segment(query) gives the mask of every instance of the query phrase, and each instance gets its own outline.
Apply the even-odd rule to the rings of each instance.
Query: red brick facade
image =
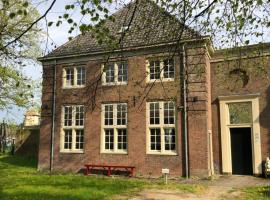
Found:
[[[181,176],[185,174],[185,155],[183,131],[183,97],[181,73],[182,67],[182,54],[174,55],[175,65],[175,80],[162,83],[156,82],[150,90],[150,83],[146,83],[146,60],[150,57],[168,56],[167,49],[154,48],[135,51],[124,52],[121,56],[114,55],[112,60],[123,59],[128,61],[128,85],[103,86],[99,82],[95,96],[96,107],[92,110],[91,98],[93,91],[93,80],[97,80],[101,69],[101,65],[104,61],[102,55],[69,59],[49,60],[43,62],[43,87],[39,158],[39,170],[49,170],[50,162],[52,123],[53,87],[54,65],[57,71],[56,87],[56,102],[53,170],[58,171],[71,171],[76,172],[80,171],[85,163],[120,165],[131,165],[136,167],[136,175],[151,176],[161,176],[161,168],[169,168],[172,176]],[[216,173],[222,173],[219,111],[218,96],[224,95],[260,93],[260,114],[262,159],[269,155],[269,130],[270,126],[269,91],[269,81],[266,77],[256,76],[250,72],[250,80],[244,87],[230,88],[235,83],[225,76],[224,70],[229,69],[228,65],[234,65],[238,59],[232,59],[226,60],[225,56],[217,52],[213,54],[206,46],[206,41],[186,44],[187,90],[188,127],[189,171],[191,176],[209,176],[214,169]],[[151,155],[146,153],[146,102],[153,101],[164,101],[172,98],[176,100],[177,155]],[[128,147],[126,155],[101,153],[100,149],[101,141],[101,103],[123,102],[128,104]],[[84,153],[60,153],[61,110],[63,105],[77,105],[86,105],[85,123]],[[63,67],[70,66],[86,66],[86,87],[74,89],[63,89],[62,85]],[[244,63],[251,63],[263,59],[263,68],[269,70],[269,57],[256,56],[251,58],[245,58]]]
[[[270,154],[269,135],[270,125],[269,121],[270,117],[269,102],[270,94],[268,73],[269,75],[270,65],[269,44],[265,44],[263,45],[257,45],[244,48],[240,51],[219,51],[212,57],[211,64],[211,87],[212,99],[211,97],[212,105],[212,120],[213,130],[212,128],[213,140],[214,166],[216,173],[222,173],[221,141],[220,132],[220,113],[218,96],[242,95],[257,94],[259,95],[259,109],[260,115],[259,119],[260,125],[261,150],[262,160],[263,162]],[[228,72],[236,68],[245,69],[249,78],[249,79],[246,85],[242,85],[232,77],[228,76]]]
[[[124,59],[128,61],[128,85],[115,86],[103,86],[99,83],[95,100],[96,106],[92,111],[89,101],[93,87],[88,84],[85,88],[71,89],[62,89],[62,68],[68,65],[78,65],[75,60],[69,63],[62,63],[66,61],[61,60],[56,62],[64,64],[56,64],[57,73],[56,88],[55,134],[54,145],[54,151],[53,170],[79,171],[85,163],[121,165],[132,165],[136,167],[136,174],[160,176],[162,168],[169,168],[172,176],[180,176],[184,174],[184,142],[182,132],[182,110],[183,104],[181,100],[182,96],[182,84],[180,78],[180,69],[182,66],[182,61],[181,56],[174,56],[175,64],[175,80],[162,83],[156,82],[150,90],[151,84],[146,82],[146,60],[150,57],[168,56],[166,52],[160,50],[155,53],[151,53],[147,54],[138,52],[130,52]],[[192,174],[207,175],[209,170],[209,155],[208,148],[207,131],[211,125],[208,120],[210,116],[208,103],[209,85],[209,59],[206,48],[201,45],[194,46],[187,46],[187,57],[188,85],[189,89],[188,96],[190,100],[194,95],[199,97],[198,101],[188,103],[189,155],[190,169]],[[162,101],[175,98],[176,105],[177,155],[151,155],[146,153],[146,102],[151,101]],[[101,103],[124,102],[128,104],[128,146],[127,155],[105,154],[100,153],[101,119]],[[77,105],[83,104],[90,107],[86,110],[85,119],[85,145],[84,154],[60,153],[61,110],[63,105]],[[52,116],[54,63],[44,63],[41,131],[39,154],[39,169],[48,169],[50,164],[50,158],[52,123]],[[86,72],[87,82],[90,83],[98,77],[103,59],[90,58],[89,60],[79,65],[86,65]],[[201,70],[200,76],[196,73]]]

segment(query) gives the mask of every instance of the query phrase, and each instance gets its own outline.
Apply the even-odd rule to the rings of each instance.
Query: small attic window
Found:
[[[129,26],[121,26],[121,27],[118,33],[122,33],[128,30]]]

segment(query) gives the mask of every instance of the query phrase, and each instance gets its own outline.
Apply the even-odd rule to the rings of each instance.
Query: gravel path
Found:
[[[223,176],[213,181],[193,180],[181,181],[181,183],[190,184],[204,184],[208,186],[206,190],[199,194],[186,193],[184,192],[173,190],[162,190],[152,189],[144,190],[136,195],[136,196],[129,199],[131,200],[203,200],[215,200],[228,199],[232,200],[237,198],[241,193],[238,189],[245,187],[256,186],[263,186],[270,185],[270,179],[266,179],[258,178],[250,176]]]

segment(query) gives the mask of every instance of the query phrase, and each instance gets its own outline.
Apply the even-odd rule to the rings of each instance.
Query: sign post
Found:
[[[163,169],[162,170],[162,174],[164,174],[165,180],[165,184],[167,184],[168,180],[169,169],[165,168]]]

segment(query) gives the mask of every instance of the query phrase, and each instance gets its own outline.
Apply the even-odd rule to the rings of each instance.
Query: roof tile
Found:
[[[199,37],[200,35],[195,31],[185,26],[175,17],[171,15],[152,1],[150,0],[139,0],[137,4],[134,1],[113,14],[115,21],[106,20],[103,26],[109,29],[109,34],[116,40],[119,45],[118,48],[125,48],[140,47],[171,42],[177,41],[179,38],[183,39]],[[106,51],[110,50],[112,48],[105,42],[99,45],[97,38],[93,36],[93,32],[89,31],[84,34],[80,34],[72,40],[61,46],[50,53],[43,58],[57,57],[95,52]],[[130,25],[128,30],[123,35],[119,33],[121,27]]]

